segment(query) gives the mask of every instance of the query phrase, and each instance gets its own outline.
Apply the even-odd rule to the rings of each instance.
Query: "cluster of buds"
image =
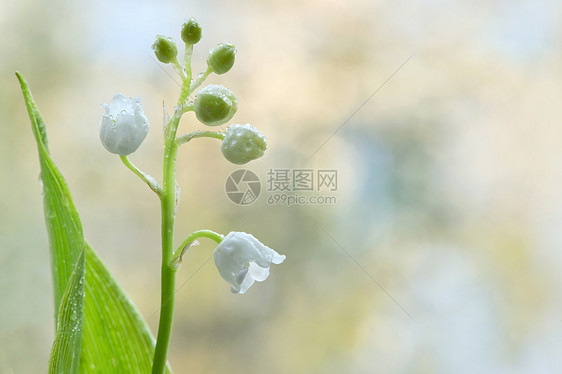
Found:
[[[128,99],[121,95],[116,95],[111,104],[103,104],[107,112],[100,125],[100,137],[104,145],[110,152],[125,156],[135,151],[145,138],[148,130],[148,121],[142,111],[139,98]],[[186,106],[191,107],[197,119],[203,124],[211,127],[224,125],[230,121],[236,113],[238,108],[238,99],[231,90],[221,85],[211,84],[204,87],[197,92],[193,101],[187,102]],[[227,160],[235,164],[240,165],[262,157],[267,147],[266,137],[257,129],[250,125],[233,124],[223,133],[224,137],[221,148],[222,153]],[[203,76],[213,73],[220,75],[229,71],[234,66],[236,51],[235,46],[231,43],[220,43],[209,51],[207,58],[207,71]],[[163,63],[170,64],[179,69],[184,69],[178,61],[178,49],[172,38],[158,35],[152,47],[157,59]],[[195,18],[189,18],[183,24],[181,30],[181,38],[186,46],[187,51],[202,39],[202,27]],[[129,104],[125,105],[126,100]]]

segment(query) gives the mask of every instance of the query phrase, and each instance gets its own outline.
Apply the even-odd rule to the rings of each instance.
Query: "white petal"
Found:
[[[265,268],[259,266],[253,262],[252,261],[249,265],[247,273],[247,277],[251,277],[255,280],[259,282],[261,282],[267,279],[269,275],[269,267]]]
[[[109,105],[109,114],[114,118],[120,113],[124,111],[128,112],[132,112],[132,108],[130,102],[128,98],[121,94],[115,94],[113,98],[111,103]]]
[[[224,248],[218,245],[214,252],[214,258],[215,264],[222,278],[228,282],[233,285],[236,284],[235,277],[243,268],[240,264],[232,260],[232,258],[225,253]]]
[[[271,262],[274,264],[279,264],[283,262],[286,258],[286,256],[285,255],[281,255],[276,252],[273,249],[272,251],[274,252],[273,255]]]
[[[244,280],[248,273],[248,268],[245,268],[241,270],[234,278],[236,284],[242,284]]]
[[[250,276],[246,276],[243,281],[242,284],[240,284],[238,292],[239,294],[243,294],[254,284],[255,280]]]

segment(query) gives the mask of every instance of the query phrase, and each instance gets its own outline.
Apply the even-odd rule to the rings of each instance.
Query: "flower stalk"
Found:
[[[195,138],[201,138],[205,137],[219,139],[219,140],[223,140],[225,136],[225,134],[220,132],[208,131],[196,131],[177,137],[176,143],[179,145],[186,143]]]
[[[193,245],[198,244],[197,239],[200,238],[207,238],[213,240],[219,245],[222,241],[224,236],[213,231],[209,230],[199,230],[190,234],[179,246],[173,254],[173,258],[170,263],[170,266],[174,267],[176,270],[180,267],[183,260],[183,257],[188,249]]]
[[[211,73],[224,74],[233,67],[236,51],[232,43],[223,43],[210,51],[207,60],[207,69],[193,80],[191,64],[193,46],[201,39],[201,27],[195,19],[189,18],[182,27],[182,39],[185,43],[184,64],[177,60],[178,51],[174,41],[170,37],[158,36],[152,47],[159,61],[171,65],[182,80],[180,94],[172,116],[168,115],[164,106],[164,143],[162,184],[133,164],[127,156],[135,151],[145,139],[149,126],[140,104],[140,97],[128,98],[119,94],[115,95],[111,104],[104,104],[105,114],[100,125],[100,137],[104,146],[111,152],[119,155],[124,165],[150,187],[159,196],[161,207],[161,243],[162,247],[160,316],[151,374],[161,374],[165,373],[174,317],[175,291],[175,276],[189,247],[195,244],[197,238],[209,238],[217,243],[214,253],[214,259],[221,276],[232,285],[232,292],[241,294],[245,293],[255,281],[262,282],[268,277],[271,264],[280,264],[286,258],[260,242],[252,235],[241,232],[232,232],[225,237],[210,230],[201,230],[190,233],[174,251],[174,228],[177,208],[179,203],[179,186],[176,180],[176,163],[179,146],[196,138],[213,138],[221,141],[221,150],[225,158],[231,162],[240,165],[261,157],[267,147],[265,136],[251,125],[231,125],[226,132],[200,130],[177,136],[180,119],[186,112],[194,112],[196,118],[205,125],[213,127],[227,123],[236,114],[238,102],[234,93],[224,86],[210,84],[198,91],[193,101],[188,98],[200,86]]]
[[[176,205],[176,165],[178,146],[176,139],[176,135],[180,119],[182,115],[182,107],[190,91],[191,71],[190,61],[186,61],[186,74],[183,78],[182,88],[175,112],[166,126],[167,131],[165,142],[163,161],[163,192],[160,196],[161,204],[161,214],[162,218],[161,227],[162,260],[161,269],[161,305],[157,339],[154,356],[152,374],[160,374],[164,373],[173,324],[173,317],[175,301],[175,273],[178,269],[170,265],[174,251],[173,245]]]
[[[129,160],[127,156],[119,156],[125,166],[140,178],[144,182],[149,186],[151,190],[155,192],[159,197],[163,192],[162,188],[159,186],[158,182],[155,178],[144,172],[137,167]]]
[[[174,294],[175,290],[175,269],[168,265],[173,255],[173,245],[175,214],[175,189],[176,183],[175,176],[175,172],[177,153],[177,146],[174,140],[177,127],[173,123],[176,117],[174,116],[170,121],[169,135],[166,141],[164,155],[163,180],[163,192],[160,196],[161,204],[161,213],[162,217],[161,228],[162,259],[161,272],[161,305],[157,339],[154,356],[152,374],[160,374],[164,372],[171,335],[175,300]]]

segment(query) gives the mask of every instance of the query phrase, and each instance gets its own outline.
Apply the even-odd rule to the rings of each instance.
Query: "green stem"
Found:
[[[152,371],[153,374],[163,374],[166,366],[166,359],[170,341],[173,322],[175,281],[175,270],[168,265],[173,255],[173,245],[176,195],[175,190],[175,167],[177,152],[177,147],[175,142],[167,138],[164,152],[163,183],[163,193],[161,196],[161,205],[162,223],[161,227],[162,239],[161,293],[161,302],[160,317]],[[177,128],[174,124],[176,116],[170,121],[171,131],[174,135]]]
[[[212,70],[210,67],[207,67],[206,71],[201,73],[199,73],[199,75],[197,79],[193,81],[190,87],[190,93],[194,92],[205,80],[213,71]]]
[[[174,250],[173,245],[176,202],[176,164],[178,145],[175,140],[178,127],[182,113],[181,108],[187,97],[190,89],[191,75],[191,66],[186,66],[186,72],[176,110],[173,116],[165,127],[166,131],[163,164],[163,189],[160,195],[162,222],[161,228],[162,242],[161,289],[161,301],[160,316],[152,370],[152,374],[163,374],[166,368],[167,355],[172,332],[175,297],[175,275],[176,269],[170,265]]]
[[[186,143],[195,138],[207,137],[222,140],[224,139],[225,135],[224,133],[211,131],[204,131],[198,130],[200,131],[195,131],[181,136],[176,139],[176,143],[179,145]]]
[[[186,67],[187,66],[191,66],[191,59],[193,51],[193,45],[191,44],[186,44],[185,47],[184,59]]]
[[[193,47],[192,45],[186,47],[185,61],[186,65],[185,72],[185,76],[183,76],[183,84],[182,84],[180,96],[178,100],[178,107],[180,107],[184,104],[188,97],[191,91],[192,70],[191,67],[191,55]],[[181,117],[181,112],[180,115]]]
[[[194,109],[193,103],[189,102],[185,104],[180,108],[181,112],[182,115],[190,111],[193,111]]]
[[[182,79],[182,81],[186,79],[186,77],[183,66],[181,64],[177,59],[178,58],[174,58],[171,62],[173,66],[175,71],[179,74]]]
[[[127,156],[120,155],[120,158],[126,167],[139,177],[142,180],[159,196],[162,194],[162,190],[157,181],[157,180],[148,174],[142,171],[137,167],[131,163]]]
[[[218,244],[223,240],[224,236],[213,231],[209,230],[199,230],[194,232],[187,236],[184,240],[178,247],[174,253],[170,265],[176,269],[178,269],[181,264],[183,256],[186,250],[196,239],[204,237],[213,240]]]

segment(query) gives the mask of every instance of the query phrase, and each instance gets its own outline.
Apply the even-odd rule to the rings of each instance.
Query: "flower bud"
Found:
[[[163,35],[157,35],[156,40],[152,46],[152,48],[158,60],[164,63],[169,63],[173,61],[176,57],[178,52],[176,45],[171,38],[162,36]]]
[[[259,158],[263,156],[264,152],[267,148],[267,144],[265,136],[257,129],[249,124],[244,125],[236,124],[232,124],[228,129],[225,137],[222,142],[221,150],[225,158],[229,161],[235,164],[240,165]]]
[[[210,126],[214,126],[221,125],[227,122],[233,117],[237,110],[238,106],[236,96],[227,88],[221,85],[208,85],[199,91],[196,95],[194,102],[194,109],[197,119],[204,124]]]
[[[213,72],[219,75],[228,72],[232,67],[234,63],[236,50],[232,43],[221,43],[216,47],[210,50],[209,54],[207,58],[207,65],[211,68]]]
[[[182,40],[187,44],[195,44],[199,42],[202,36],[202,29],[199,23],[196,19],[192,17],[193,18],[186,19],[182,26],[181,35]]]
[[[252,286],[255,281],[261,282],[268,278],[271,264],[280,264],[285,260],[286,256],[278,254],[277,252],[258,241],[255,237],[250,234],[242,232],[230,232],[215,249],[213,254],[214,260],[221,277],[232,285],[231,292],[238,294],[243,294]]]
[[[111,103],[102,105],[106,112],[102,117],[100,125],[100,138],[103,145],[109,152],[125,156],[135,152],[147,136],[149,125],[147,117],[144,114],[139,97],[128,98],[120,94],[115,94]]]

